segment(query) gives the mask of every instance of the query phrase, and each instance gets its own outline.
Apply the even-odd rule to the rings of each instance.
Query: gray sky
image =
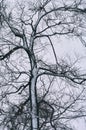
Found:
[[[83,57],[83,59],[77,64],[84,68],[86,71],[86,57],[85,59],[86,53],[86,49],[79,40],[75,38],[71,39],[66,39],[64,38],[59,40],[58,38],[57,45],[55,45],[55,50],[56,48],[57,55],[60,59],[61,56],[63,58],[68,56],[71,57],[72,61],[73,59],[74,61],[75,55],[81,57]],[[86,124],[84,120],[82,119],[79,120],[78,118],[77,122],[76,120],[74,124],[76,128],[76,130],[86,130]],[[12,3],[16,0],[6,0],[9,2],[10,1],[11,4],[14,4]]]

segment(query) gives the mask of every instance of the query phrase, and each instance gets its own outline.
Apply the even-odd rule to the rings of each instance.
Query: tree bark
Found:
[[[30,93],[31,107],[31,130],[38,130],[39,128],[39,123],[37,109],[37,92],[36,88],[37,76],[37,69],[35,66],[32,71],[31,85],[30,88]]]

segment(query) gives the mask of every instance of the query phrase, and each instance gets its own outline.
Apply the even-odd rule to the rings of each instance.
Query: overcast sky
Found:
[[[58,41],[58,43],[55,47],[57,54],[58,57],[60,58],[60,57],[64,58],[65,57],[69,57],[67,56],[71,57],[72,61],[73,59],[74,61],[75,55],[81,57],[83,57],[81,61],[79,63],[80,66],[83,67],[84,70],[86,70],[86,57],[85,59],[86,53],[86,49],[79,40],[75,38],[71,39],[68,39],[64,38],[60,40],[58,39],[57,43]],[[82,119],[79,120],[79,118],[74,124],[76,128],[76,130],[86,130],[86,124],[84,120]],[[12,3],[16,0],[7,0],[9,3],[14,4]],[[48,57],[47,55],[46,60]]]

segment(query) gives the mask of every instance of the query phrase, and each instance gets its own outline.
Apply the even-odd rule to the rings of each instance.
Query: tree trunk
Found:
[[[32,71],[32,75],[31,82],[30,90],[31,104],[31,130],[38,130],[39,126],[39,123],[37,109],[37,94],[36,90],[37,92],[36,88],[37,74],[37,68],[34,67]]]

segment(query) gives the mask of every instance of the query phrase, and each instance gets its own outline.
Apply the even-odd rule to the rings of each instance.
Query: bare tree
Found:
[[[63,36],[72,37],[76,37],[80,39],[85,46],[85,40],[84,40],[86,24],[86,10],[85,6],[86,4],[84,0],[69,0],[68,2],[64,1],[54,0],[40,0],[32,2],[31,1],[17,2],[16,8],[12,8],[7,5],[5,0],[0,1],[0,67],[1,65],[0,74],[0,99],[1,103],[0,116],[1,114],[0,121],[0,125],[2,129],[15,130],[30,130],[28,129],[35,130],[48,130],[52,129],[57,130],[72,130],[70,124],[70,120],[73,119],[86,116],[83,103],[85,99],[84,93],[85,89],[84,85],[86,80],[86,74],[82,74],[75,66],[75,63],[69,64],[65,61],[59,60],[56,52],[55,47],[57,43],[58,36],[62,38]],[[51,50],[52,62],[50,60],[46,61],[45,58],[45,54],[47,57],[47,51],[45,51],[49,49]],[[69,124],[67,123],[69,120]]]

